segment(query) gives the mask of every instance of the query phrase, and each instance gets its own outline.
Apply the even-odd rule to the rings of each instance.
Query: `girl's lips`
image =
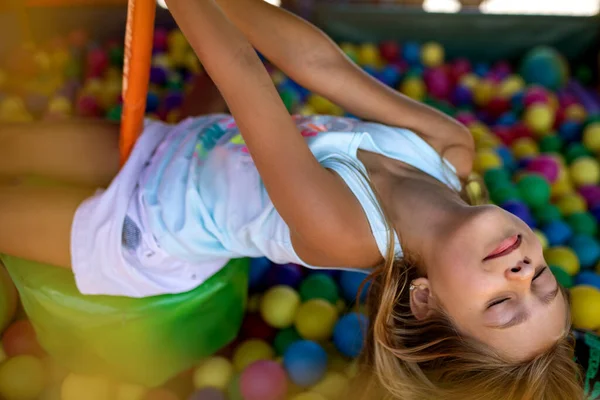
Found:
[[[514,235],[502,241],[497,248],[490,253],[484,260],[487,260],[503,256],[509,254],[520,246],[521,242],[521,235]]]

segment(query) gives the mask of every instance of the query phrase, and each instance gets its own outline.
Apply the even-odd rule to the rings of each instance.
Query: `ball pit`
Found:
[[[493,202],[521,218],[535,230],[543,245],[546,261],[561,284],[573,290],[573,320],[577,328],[600,329],[600,248],[598,241],[600,214],[600,123],[597,115],[590,115],[578,98],[563,89],[567,74],[563,58],[550,48],[533,49],[518,68],[503,62],[492,64],[472,62],[464,59],[447,60],[443,47],[436,43],[387,43],[342,44],[343,51],[376,79],[410,97],[454,116],[469,128],[477,147],[475,170],[483,176]],[[277,265],[264,258],[251,259],[249,285],[252,294],[246,306],[247,312],[238,339],[226,350],[203,361],[162,388],[152,388],[125,383],[116,383],[100,376],[42,370],[44,387],[36,384],[40,376],[37,359],[48,360],[25,321],[6,331],[3,340],[8,361],[0,365],[0,394],[8,400],[21,398],[22,382],[12,378],[20,368],[31,370],[31,389],[40,399],[195,400],[236,400],[280,398],[303,400],[337,400],[356,372],[357,364],[349,362],[358,356],[363,346],[367,317],[354,306],[364,304],[368,285],[358,294],[366,273],[344,271],[333,274],[319,271],[311,273],[294,264]],[[0,71],[0,122],[21,122],[64,119],[73,116],[100,117],[119,122],[122,108],[120,96],[123,49],[119,42],[94,43],[80,30],[53,47],[39,49],[33,58],[26,49],[13,56],[12,66]],[[156,29],[147,110],[149,117],[177,123],[184,94],[201,67],[181,32]],[[304,89],[269,64],[269,71],[289,112],[310,115],[317,113],[345,115],[345,111],[328,100]],[[7,308],[0,304],[0,322],[13,320],[15,299],[7,298]],[[11,342],[11,334],[20,326],[26,343]],[[16,83],[24,83],[18,90],[13,90]]]

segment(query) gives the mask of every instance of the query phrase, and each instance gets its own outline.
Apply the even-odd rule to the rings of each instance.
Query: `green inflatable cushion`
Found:
[[[52,357],[71,371],[84,374],[100,374],[122,381],[151,386],[161,385],[175,375],[191,367],[201,359],[215,353],[235,338],[242,323],[247,295],[249,259],[235,259],[199,287],[189,292],[175,295],[164,295],[139,299],[108,296],[88,296],[80,294],[76,287],[71,271],[4,255],[0,255],[19,292],[23,306],[35,329],[40,343]]]

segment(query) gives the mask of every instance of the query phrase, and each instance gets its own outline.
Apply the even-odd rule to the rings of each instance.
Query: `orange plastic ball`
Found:
[[[10,357],[27,354],[42,358],[45,354],[45,352],[37,341],[37,336],[31,323],[25,319],[20,321],[16,321],[7,328],[2,337],[2,344],[7,356]]]

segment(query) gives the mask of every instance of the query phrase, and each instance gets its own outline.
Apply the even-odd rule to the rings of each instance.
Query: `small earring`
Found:
[[[410,284],[409,289],[409,291],[413,291],[418,288],[416,287],[418,286],[413,285],[415,284]]]

